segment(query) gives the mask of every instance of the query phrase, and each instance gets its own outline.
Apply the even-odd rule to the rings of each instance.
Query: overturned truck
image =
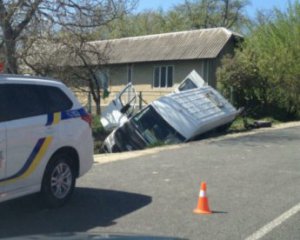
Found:
[[[201,87],[195,85],[195,87],[187,88],[181,91],[177,89],[174,93],[161,97],[154,101],[138,112],[121,123],[119,127],[115,128],[105,140],[102,147],[104,152],[117,152],[137,150],[159,145],[180,143],[189,141],[202,134],[217,128],[224,128],[230,125],[239,113],[221,94],[211,87],[202,85]]]

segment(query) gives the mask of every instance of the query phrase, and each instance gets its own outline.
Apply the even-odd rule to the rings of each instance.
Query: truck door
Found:
[[[111,103],[106,107],[102,113],[101,122],[103,126],[107,131],[112,130],[128,120],[128,119],[133,113],[134,112],[137,100],[137,95],[135,90],[132,84],[128,83],[122,91],[116,95],[115,99],[113,99]]]

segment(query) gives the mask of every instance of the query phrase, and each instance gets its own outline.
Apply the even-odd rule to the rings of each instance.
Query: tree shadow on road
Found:
[[[85,232],[90,229],[96,227],[104,227],[116,224],[116,219],[142,208],[151,203],[152,199],[150,196],[126,192],[85,188],[76,188],[73,196],[70,202],[64,207],[56,209],[46,209],[40,201],[40,198],[36,195],[26,197],[6,202],[0,204],[0,238],[5,237],[21,236],[38,234],[42,234],[66,232]]]

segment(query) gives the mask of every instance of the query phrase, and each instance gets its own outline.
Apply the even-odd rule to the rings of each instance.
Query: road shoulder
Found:
[[[98,154],[94,155],[94,160],[95,164],[102,164],[134,158],[136,158],[149,155],[156,154],[163,151],[176,149],[181,148],[182,148],[188,145],[190,143],[181,143],[183,144],[165,146],[147,149],[135,151],[118,153],[100,154]],[[295,127],[299,127],[300,125],[300,121],[296,121],[298,122],[293,122],[277,124],[270,128],[266,128],[256,129],[249,131],[240,133],[236,133],[228,134],[216,137],[214,137],[202,140],[202,142],[206,143],[211,142],[242,137],[246,136],[250,136],[256,134],[266,132],[282,129],[290,128]]]

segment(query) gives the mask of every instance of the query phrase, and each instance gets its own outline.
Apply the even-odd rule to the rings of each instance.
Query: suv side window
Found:
[[[39,97],[39,93],[30,85],[9,84],[5,84],[0,86],[0,94],[4,94],[4,102],[3,106],[4,110],[3,115],[4,121],[14,120],[17,119],[40,115],[45,113],[45,108]]]
[[[48,86],[43,86],[24,84],[0,84],[0,121],[7,121],[46,114],[56,112],[58,112],[70,109],[72,106],[72,102],[59,88]]]
[[[5,121],[6,117],[6,99],[4,85],[2,84],[0,84],[0,122],[1,122]]]

